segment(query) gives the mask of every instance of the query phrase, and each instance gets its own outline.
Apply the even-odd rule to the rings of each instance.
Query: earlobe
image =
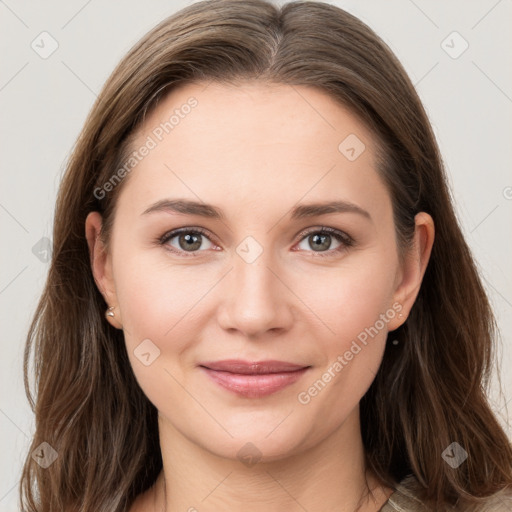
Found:
[[[85,226],[85,232],[88,245],[92,273],[97,286],[109,308],[107,311],[113,312],[113,309],[117,303],[111,265],[111,260],[100,237],[102,224],[102,218],[100,212],[92,212],[87,215]],[[122,328],[119,311],[117,307],[114,315],[105,315],[105,318],[116,328]]]
[[[420,212],[415,217],[415,230],[414,239],[411,247],[404,259],[402,270],[402,279],[394,293],[394,300],[402,306],[401,312],[403,316],[396,319],[396,325],[390,325],[390,330],[395,330],[406,321],[408,315],[418,295],[421,285],[430,257],[434,241],[435,233],[435,228],[433,220],[431,216],[424,212]]]

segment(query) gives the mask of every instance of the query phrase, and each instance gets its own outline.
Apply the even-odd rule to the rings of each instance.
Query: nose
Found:
[[[280,331],[289,329],[293,323],[294,309],[292,302],[294,296],[287,286],[285,273],[278,268],[270,256],[270,251],[264,251],[254,262],[248,263],[236,253],[233,258],[233,270],[226,276],[225,288],[221,291],[223,298],[218,314],[219,323],[223,329],[230,331],[237,331],[247,338],[260,338],[270,331],[275,334]]]

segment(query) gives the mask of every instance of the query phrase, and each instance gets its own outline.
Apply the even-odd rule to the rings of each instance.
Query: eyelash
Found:
[[[315,228],[302,231],[299,235],[300,238],[299,243],[308,236],[315,234],[327,234],[332,236],[341,243],[340,247],[323,252],[309,251],[314,253],[314,257],[332,257],[336,256],[354,245],[354,239],[345,233],[330,227],[323,226],[320,228]],[[202,228],[195,228],[183,227],[167,233],[157,240],[158,244],[162,245],[166,245],[168,241],[182,233],[196,234],[203,235],[211,241],[206,230]],[[195,252],[191,252],[183,257],[198,257],[201,251],[197,251]],[[167,249],[176,254],[186,253],[186,251],[180,251],[170,247],[170,249]]]

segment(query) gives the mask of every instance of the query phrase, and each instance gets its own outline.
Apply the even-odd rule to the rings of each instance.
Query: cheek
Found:
[[[208,324],[215,313],[215,297],[223,297],[217,286],[226,269],[213,270],[211,266],[173,262],[164,255],[152,250],[132,251],[114,264],[114,274],[117,297],[122,314],[123,330],[128,354],[133,369],[140,386],[155,405],[165,395],[182,396],[182,391],[178,383],[186,384],[197,361],[197,347]],[[141,352],[146,355],[149,351],[152,361],[153,352],[158,356],[146,367],[139,357]]]
[[[377,258],[368,264],[346,269],[327,279],[319,280],[316,294],[309,296],[310,304],[317,304],[315,312],[329,328],[322,331],[327,334],[317,337],[319,357],[320,362],[315,372],[299,391],[297,398],[302,413],[313,421],[318,417],[322,419],[314,435],[321,437],[345,420],[367,391],[377,374],[384,352],[388,329],[388,322],[395,317],[396,312],[390,303],[393,287],[394,275],[390,266],[383,260]],[[330,290],[326,297],[317,291],[321,288]]]
[[[177,407],[185,397],[179,383],[186,383],[188,375],[187,356],[194,347],[194,340],[200,339],[195,331],[200,329],[197,316],[201,311],[200,299],[214,284],[211,277],[201,280],[201,285],[192,279],[193,269],[186,270],[183,266],[174,268],[143,255],[134,255],[119,262],[115,272],[117,296],[122,313],[123,329],[128,356],[137,381],[149,400],[160,410],[167,410],[169,396],[174,397]]]
[[[309,390],[304,388],[304,402],[315,401],[315,405],[307,410],[312,414],[318,412],[317,407],[333,408],[336,412],[331,419],[335,422],[355,406],[371,384],[381,363],[388,331],[388,325],[397,313],[392,306],[397,259],[392,251],[379,248],[361,255],[357,258],[348,258],[338,268],[315,274],[315,286],[303,287],[299,291],[308,299],[304,300],[312,309],[322,325],[316,338],[319,360],[318,370],[308,385],[314,386]]]
[[[341,346],[348,340],[355,338],[362,332],[374,325],[381,315],[390,309],[393,295],[396,269],[396,261],[392,252],[388,254],[384,251],[372,251],[358,258],[354,256],[341,262],[339,266],[302,274],[311,276],[306,280],[302,278],[296,279],[294,290],[312,310],[318,320],[323,324],[322,331],[326,333],[325,339],[336,339]]]
[[[140,258],[135,258],[131,260],[126,260],[116,274],[116,290],[123,317],[123,326],[130,344],[139,343],[141,338],[153,338],[162,342],[167,339],[179,340],[184,338],[179,336],[179,332],[190,326],[190,319],[193,315],[193,307],[205,292],[205,288],[212,287],[211,278],[201,280],[201,285],[197,284],[197,276],[193,277],[193,270],[182,267],[174,267]],[[178,346],[173,345],[174,349],[180,350]]]

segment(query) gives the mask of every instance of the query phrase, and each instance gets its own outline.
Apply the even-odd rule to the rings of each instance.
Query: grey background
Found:
[[[23,391],[22,356],[26,333],[48,271],[44,237],[51,239],[54,203],[61,174],[72,147],[96,95],[118,61],[139,38],[162,19],[192,2],[188,1],[78,1],[56,0],[38,4],[24,0],[0,0],[0,37],[2,64],[0,71],[1,153],[0,223],[2,235],[2,264],[0,268],[0,306],[2,340],[0,350],[0,511],[17,510],[17,485],[21,466],[34,427],[32,415]],[[512,177],[511,173],[512,109],[512,29],[512,0],[450,1],[402,0],[342,1],[332,2],[356,15],[373,28],[390,46],[404,65],[417,89],[434,127],[447,168],[461,224],[480,267],[498,319],[503,341],[500,358],[503,369],[504,397],[497,394],[497,380],[493,382],[492,404],[510,436],[504,405],[512,395],[512,372],[508,370],[512,359],[512,228]],[[32,43],[41,52],[51,49],[52,39],[40,35],[45,30],[58,44],[57,51],[43,59],[32,47]],[[465,45],[464,39],[470,47],[458,56]]]

